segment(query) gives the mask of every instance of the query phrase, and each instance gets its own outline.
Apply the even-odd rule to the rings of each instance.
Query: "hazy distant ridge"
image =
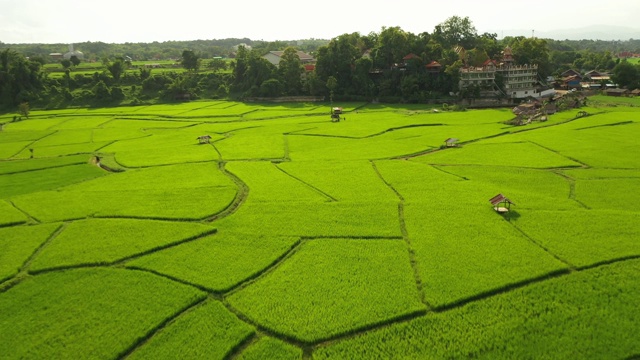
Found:
[[[603,25],[595,25],[585,27],[569,29],[556,30],[534,29],[522,30],[491,30],[490,32],[496,33],[499,38],[506,36],[521,36],[530,37],[533,30],[536,37],[560,40],[581,40],[585,39],[596,40],[619,40],[640,39],[640,29],[635,29],[631,27]]]

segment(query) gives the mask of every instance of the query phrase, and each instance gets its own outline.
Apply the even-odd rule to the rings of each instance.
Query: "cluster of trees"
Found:
[[[617,50],[640,48],[640,41],[617,42],[552,40],[521,37],[498,39],[496,34],[487,33],[479,34],[470,19],[453,16],[435,27],[433,31],[415,34],[396,27],[383,27],[380,32],[343,34],[330,40],[305,40],[301,46],[299,42],[259,42],[243,39],[135,44],[82,43],[78,45],[89,58],[102,59],[102,69],[90,75],[75,74],[69,69],[80,62],[76,57],[66,61],[65,75],[60,78],[47,77],[42,68],[48,53],[61,50],[52,45],[21,45],[12,50],[0,42],[0,94],[0,107],[16,107],[27,100],[37,106],[91,105],[95,103],[152,101],[204,97],[270,97],[286,95],[310,95],[349,100],[371,100],[420,102],[435,98],[446,98],[456,93],[464,95],[458,88],[460,69],[467,66],[479,66],[489,59],[501,60],[503,49],[511,47],[516,64],[538,64],[539,80],[544,81],[548,75],[558,75],[566,69],[611,71],[616,82],[630,88],[640,87],[640,71],[638,66],[618,59],[614,55]],[[145,67],[131,72],[131,59],[178,57],[187,71],[154,73]],[[297,49],[311,53],[317,60],[314,71],[306,71],[297,55]],[[262,56],[271,50],[285,50],[279,66],[274,66]],[[436,60],[443,68],[438,72],[428,71],[425,65]],[[236,57],[230,62],[216,58],[232,52]],[[202,59],[215,57],[205,68]],[[243,42],[251,47],[236,46]],[[231,72],[222,72],[229,65]]]

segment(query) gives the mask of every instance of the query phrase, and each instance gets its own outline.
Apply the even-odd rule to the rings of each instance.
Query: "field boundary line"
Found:
[[[143,346],[151,340],[155,335],[159,333],[164,329],[172,324],[179,318],[185,314],[198,307],[205,303],[209,296],[204,295],[199,299],[183,308],[178,310],[177,312],[165,319],[156,326],[149,331],[142,337],[137,339],[132,346],[117,355],[117,359],[126,359],[138,349]]]
[[[137,266],[131,266],[124,264],[117,264],[116,267],[123,266],[122,268],[126,270],[132,271],[136,271],[149,273],[169,280],[175,282],[198,289],[212,296],[218,300],[222,300],[217,297],[215,290],[202,285],[193,283],[158,271]]]
[[[208,222],[213,222],[231,215],[236,212],[241,205],[246,201],[249,195],[250,189],[249,187],[242,179],[232,172],[226,169],[226,162],[220,161],[218,164],[218,170],[236,185],[236,195],[232,201],[227,206],[217,213],[211,216],[206,217],[201,220]]]
[[[338,199],[335,198],[329,194],[309,183],[296,176],[291,174],[285,170],[281,168],[278,164],[274,164],[274,165],[278,170],[286,175],[291,178],[297,181],[328,199],[331,202],[338,202]]]
[[[222,360],[231,360],[236,358],[241,355],[244,351],[259,340],[260,336],[258,335],[258,331],[254,327],[254,331],[239,342],[232,348],[226,353]],[[241,321],[243,320],[238,319]]]
[[[261,270],[248,277],[244,280],[224,291],[219,293],[225,298],[238,292],[256,282],[260,280],[261,278],[266,276],[277,269],[282,264],[296,253],[298,252],[302,245],[309,240],[305,240],[299,239],[292,244],[290,248]]]
[[[515,224],[510,221],[505,219],[505,221],[515,229],[519,233],[523,236],[530,242],[541,249],[554,258],[567,266],[570,271],[575,271],[576,269],[575,265],[557,255],[537,241],[520,228]]]
[[[386,180],[380,171],[375,162],[376,161],[370,160],[370,162],[372,166],[374,171],[377,175],[380,180],[398,197],[399,201],[403,202],[405,200],[401,193]]]
[[[11,288],[19,284],[26,278],[30,276],[28,269],[31,263],[53,239],[57,237],[68,225],[67,223],[62,223],[54,230],[51,233],[46,240],[41,243],[21,265],[16,274],[0,280],[0,293],[8,291]]]
[[[582,202],[580,200],[576,199],[575,186],[576,188],[576,179],[573,178],[568,175],[561,172],[561,170],[552,170],[551,172],[561,177],[566,180],[569,185],[569,192],[568,199],[572,200],[579,204],[579,205],[585,209],[591,210],[591,207],[590,207]]]
[[[570,269],[558,269],[560,270],[555,270],[543,275],[511,283],[476,294],[472,296],[456,300],[452,302],[437,306],[432,310],[436,313],[440,313],[458,308],[477,301],[480,301],[515,290],[534,284],[543,282],[552,279],[568,275],[569,275],[575,272]]]
[[[75,264],[50,267],[29,271],[30,274],[37,274],[56,271],[80,268],[103,267],[112,267],[122,265],[126,266],[126,262],[164,250],[168,249],[187,243],[198,240],[207,236],[214,235],[217,231],[217,229],[213,229],[191,237],[148,249],[144,251],[130,255],[111,261],[87,262]]]
[[[47,167],[30,169],[17,171],[9,172],[0,174],[1,175],[9,175],[25,173],[39,171],[53,169],[71,166],[80,165],[86,164],[86,162],[79,162],[75,163],[71,163],[62,165],[51,166]],[[15,160],[8,160],[11,161],[17,161]],[[45,158],[39,158],[42,159],[47,159]],[[1,165],[2,161],[0,161]]]
[[[548,147],[542,145],[534,141],[530,140],[528,142],[546,150],[557,154],[558,155],[570,160],[579,164],[584,168],[592,168],[591,166],[579,160],[563,154],[558,151]]]
[[[52,130],[46,129],[43,131],[53,131],[41,137],[31,141],[30,143],[24,146],[24,147],[14,154],[6,158],[9,159],[13,158],[19,154],[32,146],[39,141],[45,138],[55,134],[59,132],[59,130]]]
[[[420,275],[420,271],[417,260],[415,256],[415,251],[413,247],[412,242],[407,229],[404,214],[405,199],[395,187],[394,187],[387,181],[379,170],[374,161],[370,161],[375,172],[381,181],[390,189],[395,193],[399,200],[397,208],[398,208],[398,220],[402,238],[406,244],[410,263],[413,273],[417,291],[421,302],[428,308],[433,308],[426,299],[426,296],[423,290],[423,282]]]
[[[11,206],[25,215],[29,221],[33,221],[35,223],[40,223],[42,222],[38,219],[34,217],[19,207],[11,200],[6,200]]]

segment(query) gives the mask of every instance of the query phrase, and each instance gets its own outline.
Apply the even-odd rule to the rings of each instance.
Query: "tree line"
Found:
[[[365,101],[374,99],[391,102],[419,102],[465,95],[458,87],[460,69],[469,66],[480,66],[488,60],[500,60],[505,47],[511,48],[516,64],[538,64],[538,79],[544,83],[549,76],[557,76],[567,69],[610,71],[615,82],[630,89],[640,87],[640,66],[616,57],[617,51],[634,51],[640,47],[640,41],[619,42],[554,40],[526,37],[507,37],[500,39],[493,33],[479,33],[469,18],[454,16],[435,26],[432,32],[412,33],[397,27],[383,27],[380,32],[343,34],[329,40],[307,40],[300,42],[256,42],[249,39],[231,39],[206,41],[130,44],[83,43],[76,46],[92,59],[102,59],[102,68],[90,75],[73,73],[72,64],[68,64],[62,77],[47,76],[42,67],[48,62],[44,54],[52,51],[54,45],[21,45],[10,48],[0,42],[0,82],[0,107],[11,108],[26,102],[42,107],[76,106],[115,103],[131,104],[201,98],[228,98],[267,97],[304,95],[323,96],[334,99]],[[132,69],[130,59],[178,58],[186,72],[158,72],[145,68]],[[315,68],[311,71],[302,65],[296,50],[308,52],[316,58]],[[262,56],[272,50],[285,50],[277,67]],[[441,66],[439,71],[428,70],[426,65],[435,61]],[[206,66],[202,67],[202,59],[212,59]],[[234,58],[229,61],[218,59],[230,55]],[[236,46],[242,42],[248,46]]]

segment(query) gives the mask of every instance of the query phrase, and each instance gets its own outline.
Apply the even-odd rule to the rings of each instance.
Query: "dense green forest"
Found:
[[[640,40],[614,41],[583,40],[578,41],[515,37],[497,38],[497,34],[485,33],[479,34],[470,19],[453,16],[437,26],[430,32],[415,34],[396,27],[383,27],[380,32],[343,34],[329,40],[315,39],[269,42],[235,39],[113,44],[90,42],[74,44],[84,55],[83,59],[54,59],[48,54],[67,52],[67,44],[0,44],[0,109],[10,110],[25,102],[37,108],[54,108],[72,106],[100,106],[116,104],[133,104],[203,98],[229,98],[266,97],[311,95],[334,99],[366,101],[374,99],[389,102],[423,102],[435,99],[455,100],[464,94],[458,93],[459,69],[468,66],[478,66],[489,59],[500,59],[506,46],[512,49],[516,64],[538,64],[538,79],[544,84],[550,75],[558,77],[566,69],[608,71],[619,85],[632,89],[640,86],[640,66],[617,57],[620,52],[640,53]],[[311,72],[303,66],[295,50],[301,50],[314,56],[317,62]],[[272,50],[286,50],[277,68],[262,56]],[[141,61],[167,61],[166,69],[154,69],[141,65]],[[427,71],[425,65],[435,61],[442,65],[440,72]]]

